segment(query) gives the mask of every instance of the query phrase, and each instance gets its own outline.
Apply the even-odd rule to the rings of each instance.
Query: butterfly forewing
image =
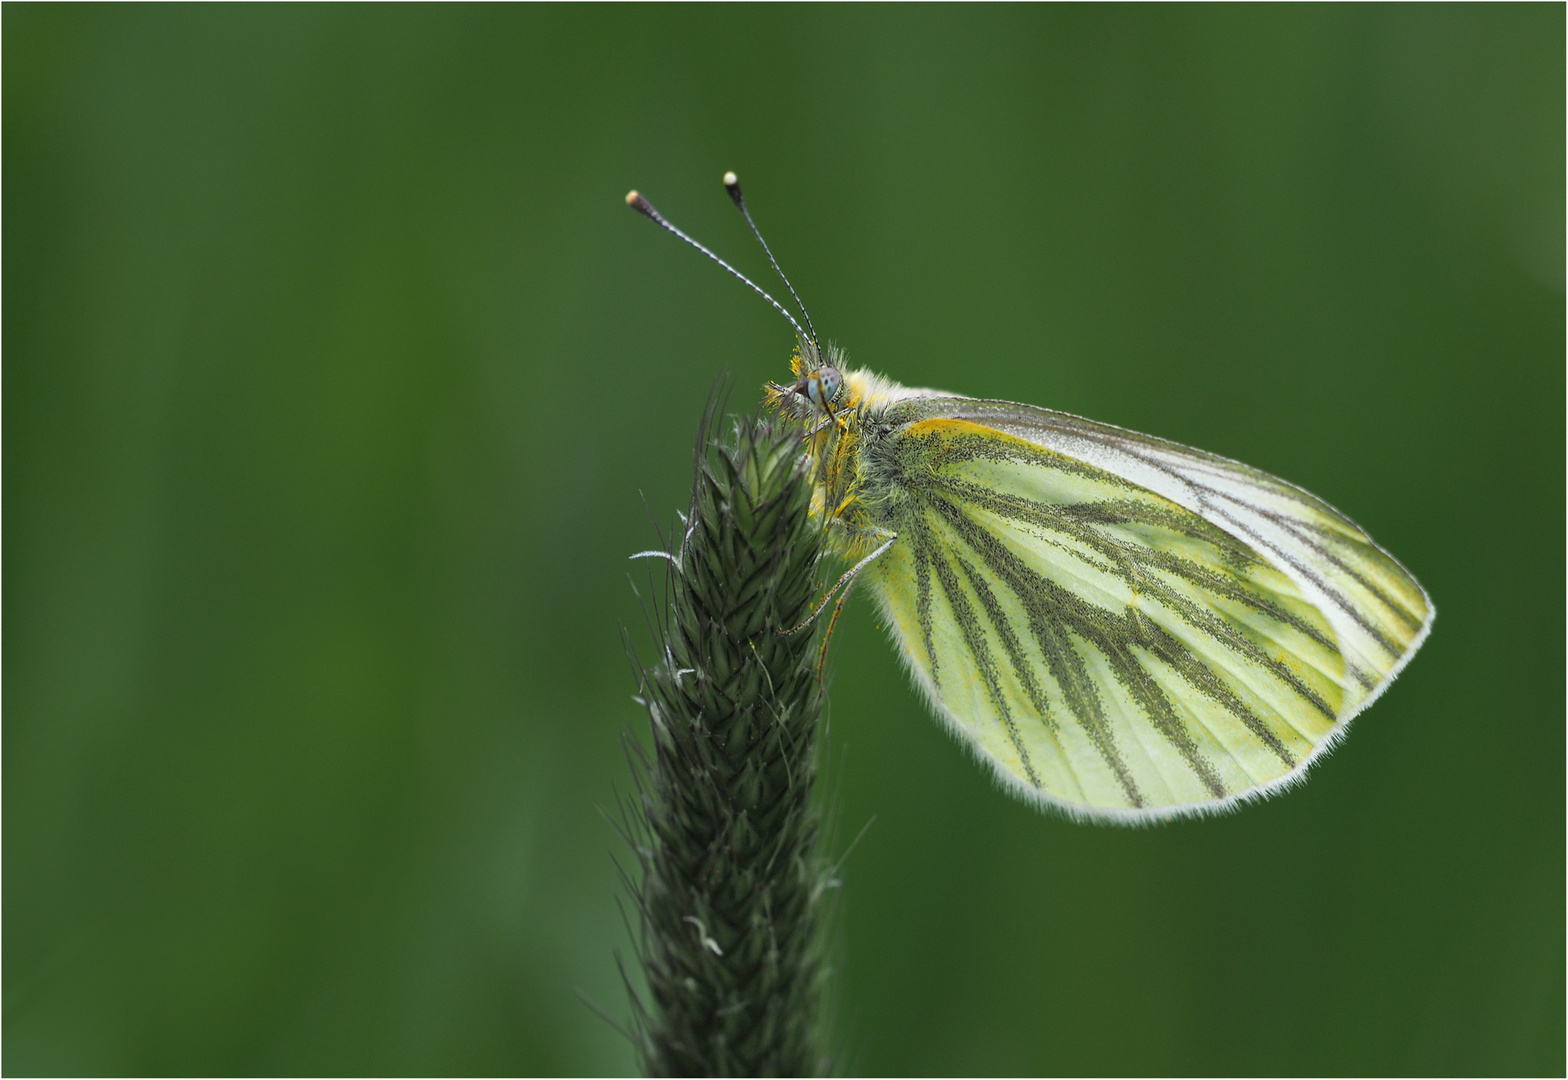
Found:
[[[1430,623],[1431,603],[1415,579],[1350,520],[1318,498],[1264,472],[1217,455],[1066,414],[1015,403],[935,396],[918,400],[921,407],[992,428],[1108,472],[1172,500],[1244,542],[1290,577],[1333,624],[1352,679],[1349,706],[1365,703],[1418,647]]]
[[[1187,448],[1025,405],[922,395],[892,404],[860,453],[862,480],[878,497],[882,524],[900,539],[873,567],[873,583],[915,676],[943,716],[990,760],[1004,779],[1036,799],[1090,814],[1146,818],[1216,807],[1287,782],[1376,694],[1420,642],[1431,608],[1416,582],[1348,520],[1314,497],[1250,468]]]

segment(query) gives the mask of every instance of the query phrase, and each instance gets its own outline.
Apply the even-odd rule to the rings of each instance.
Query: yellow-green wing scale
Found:
[[[1386,685],[1420,644],[1431,623],[1432,605],[1416,581],[1342,514],[1301,490],[1239,463],[1134,433],[1030,406],[918,393],[883,384],[890,393],[860,409],[850,451],[867,523],[898,540],[866,570],[909,667],[937,711],[1021,795],[1086,816],[1140,820],[1217,810],[1288,785]]]

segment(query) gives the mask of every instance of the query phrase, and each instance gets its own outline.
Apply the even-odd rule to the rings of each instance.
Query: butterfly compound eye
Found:
[[[825,401],[832,402],[837,396],[842,383],[841,374],[835,367],[825,366],[819,372],[821,393]]]
[[[832,366],[823,366],[810,374],[804,381],[804,394],[817,408],[828,409],[838,394],[842,381],[839,371]]]

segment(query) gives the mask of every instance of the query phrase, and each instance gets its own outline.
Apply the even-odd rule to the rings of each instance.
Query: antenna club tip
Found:
[[[628,206],[635,206],[641,199],[640,195],[635,189],[628,192],[625,197],[625,201]]]
[[[727,171],[723,177],[723,183],[726,188],[733,188],[738,186],[738,178],[735,172],[731,171]]]

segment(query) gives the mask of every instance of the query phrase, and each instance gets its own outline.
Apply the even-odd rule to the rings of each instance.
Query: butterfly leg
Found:
[[[803,630],[814,622],[828,602],[842,589],[847,593],[847,589],[862,569],[888,550],[898,538],[896,534],[888,534],[888,539],[868,555],[846,571],[818,602],[805,620],[793,628],[777,631],[782,636],[788,636]]]
[[[897,534],[891,534],[885,542],[843,576],[835,588],[844,585],[836,603],[820,648],[817,669],[818,683],[822,684],[827,651],[833,632],[855,582],[858,571],[889,549],[897,538]]]
[[[846,587],[840,595],[836,603],[819,651],[819,659],[817,667],[817,676],[819,687],[823,682],[825,662],[829,643],[837,622],[850,593],[850,587]]]

